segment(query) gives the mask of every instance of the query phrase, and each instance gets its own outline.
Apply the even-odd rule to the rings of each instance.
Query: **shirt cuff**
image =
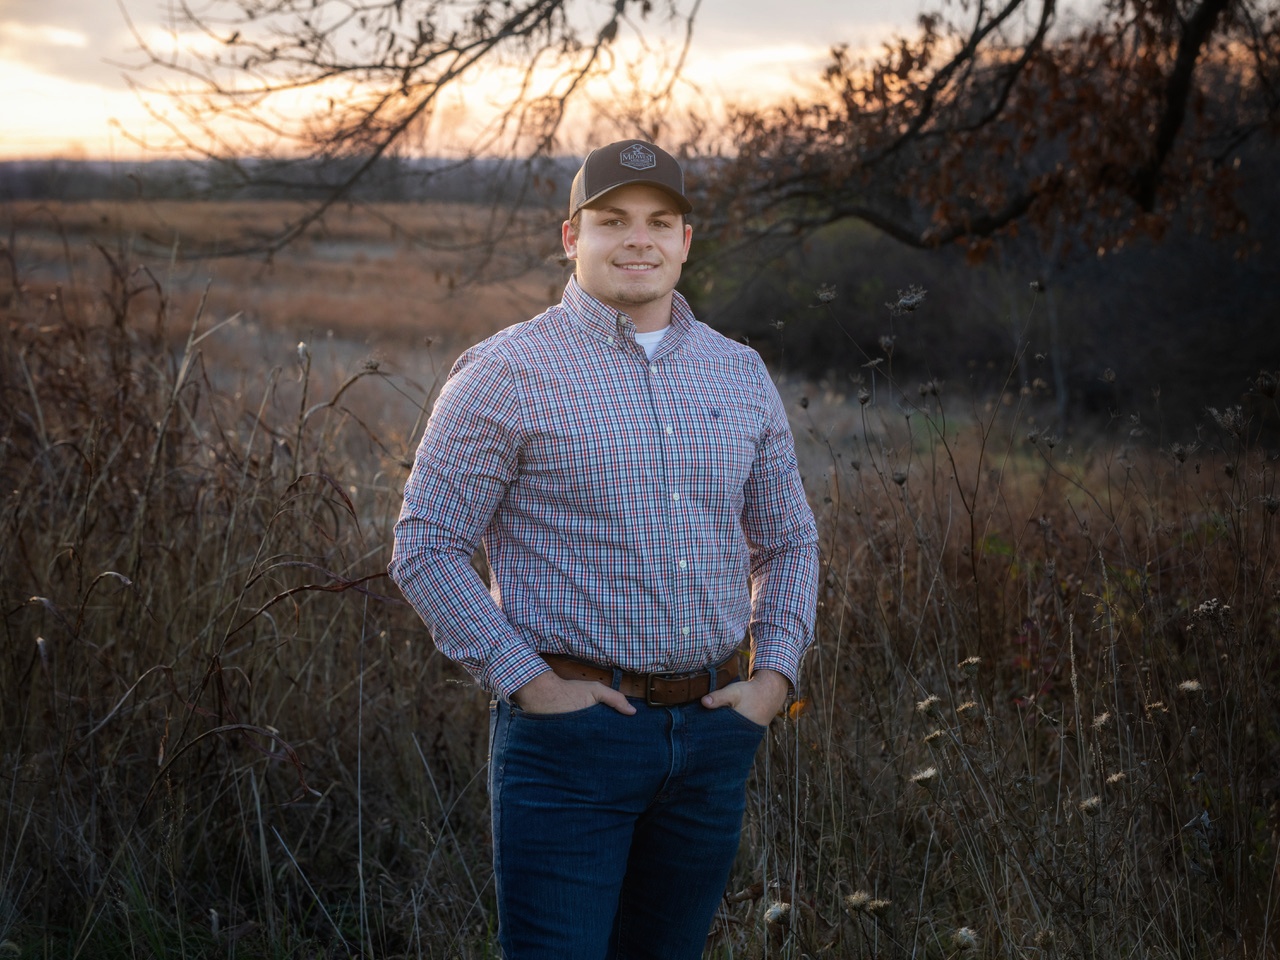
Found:
[[[512,694],[539,675],[551,669],[531,646],[522,646],[518,648],[501,651],[487,664],[481,681],[484,686],[509,703]]]
[[[801,653],[793,644],[784,640],[766,641],[755,642],[751,664],[751,673],[764,668],[773,670],[783,675],[791,685],[793,696],[797,694],[799,687],[798,683]]]

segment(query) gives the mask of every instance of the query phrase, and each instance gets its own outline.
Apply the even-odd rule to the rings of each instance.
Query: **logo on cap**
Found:
[[[641,144],[636,143],[622,151],[619,158],[620,164],[625,167],[638,171],[651,169],[657,166],[657,159],[654,152]]]

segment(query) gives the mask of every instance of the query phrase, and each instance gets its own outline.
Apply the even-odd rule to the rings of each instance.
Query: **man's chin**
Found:
[[[625,288],[614,292],[613,300],[617,303],[632,306],[643,306],[661,298],[662,294],[653,288],[645,289]]]

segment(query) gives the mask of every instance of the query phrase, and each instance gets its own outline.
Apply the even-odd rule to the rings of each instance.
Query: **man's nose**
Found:
[[[652,241],[647,225],[637,224],[629,233],[626,241],[628,246],[639,247],[645,247],[651,245]]]

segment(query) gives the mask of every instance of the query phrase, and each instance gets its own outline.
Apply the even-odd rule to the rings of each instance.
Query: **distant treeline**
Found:
[[[1274,301],[1280,288],[1280,199],[1278,158],[1260,157],[1239,185],[1239,198],[1249,214],[1248,234],[1215,236],[1180,225],[1101,257],[1089,249],[1087,228],[1062,226],[1056,236],[1003,237],[978,264],[958,246],[926,251],[908,248],[862,224],[842,224],[819,231],[784,250],[739,244],[743,237],[721,235],[694,215],[695,241],[681,289],[709,324],[756,347],[776,369],[823,381],[852,396],[862,387],[907,392],[937,388],[978,397],[996,392],[1040,398],[1047,429],[1108,420],[1137,437],[1194,439],[1213,409],[1242,405],[1257,426],[1280,445],[1280,415],[1275,386],[1280,377],[1280,326]],[[115,162],[56,160],[0,163],[0,200],[317,200],[351,177],[362,160],[337,161]],[[538,162],[410,160],[381,159],[343,196],[357,202],[460,202],[543,205],[554,223],[578,162],[571,158]],[[916,284],[928,291],[918,309],[895,316],[889,305]]]
[[[272,160],[268,159],[108,161],[54,159],[0,162],[0,202],[19,200],[53,201],[198,199],[205,200],[304,200],[324,198],[353,178],[367,160],[355,157],[338,159]],[[578,161],[572,159],[532,161],[412,159],[392,157],[378,159],[343,192],[344,199],[367,202],[450,201],[467,202],[506,202],[566,194]]]
[[[1176,216],[1162,235],[1141,237],[1103,255],[1090,245],[1087,225],[1059,225],[1052,235],[1001,237],[981,260],[959,246],[914,250],[862,224],[846,223],[823,229],[769,262],[729,243],[718,257],[696,247],[682,288],[691,295],[700,318],[754,345],[776,367],[826,382],[849,397],[865,386],[883,396],[890,375],[909,400],[918,401],[937,385],[953,406],[964,397],[1030,397],[1042,411],[1039,422],[1050,431],[1108,423],[1137,442],[1193,442],[1216,433],[1209,410],[1241,406],[1252,426],[1280,449],[1280,312],[1275,304],[1280,287],[1280,157],[1259,156],[1240,180],[1236,196],[1250,218],[1247,232],[1217,235]],[[891,309],[913,285],[927,290],[923,302],[911,312]],[[1187,213],[1206,197],[1186,199]]]

